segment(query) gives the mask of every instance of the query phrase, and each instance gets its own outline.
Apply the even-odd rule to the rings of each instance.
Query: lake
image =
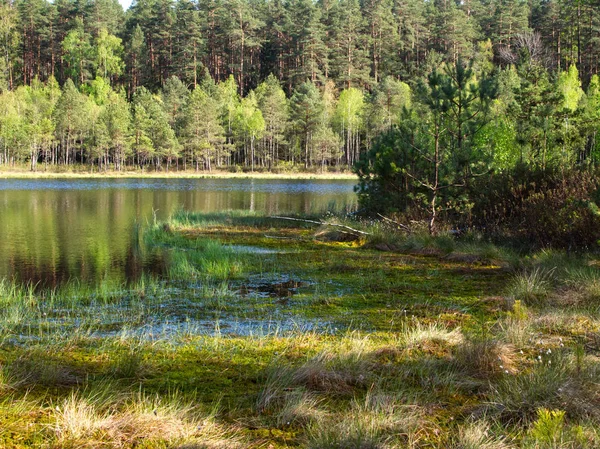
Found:
[[[47,286],[55,286],[72,279],[90,283],[109,277],[125,281],[139,278],[143,273],[161,271],[161,255],[155,251],[148,251],[140,242],[138,230],[155,220],[163,220],[179,209],[196,211],[249,210],[273,214],[323,212],[329,210],[340,212],[351,212],[357,208],[357,198],[352,189],[356,182],[352,180],[194,179],[58,179],[54,180],[0,179],[0,279],[7,278]]]

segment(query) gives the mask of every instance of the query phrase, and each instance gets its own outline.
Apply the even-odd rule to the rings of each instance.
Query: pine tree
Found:
[[[431,36],[432,28],[427,21],[427,13],[426,8],[428,4],[419,0],[394,0],[393,13],[396,18],[398,41],[393,44],[391,50],[392,54],[388,54],[386,58],[393,67],[385,75],[397,76],[399,74],[404,78],[423,73],[421,69],[426,58],[431,49]]]
[[[521,51],[521,59],[518,63],[517,70],[519,77],[519,83],[515,91],[515,101],[509,110],[510,115],[515,116],[517,141],[521,149],[520,162],[525,163],[530,163],[545,169],[549,158],[555,158],[549,151],[552,147],[553,131],[560,99],[551,82],[547,70],[539,63],[533,59],[524,47]]]
[[[21,57],[23,85],[29,85],[35,77],[42,77],[43,73],[42,61],[40,52],[44,41],[43,37],[43,33],[48,23],[48,18],[45,13],[47,8],[45,0],[22,0],[17,3],[19,11],[19,20],[21,28]]]
[[[0,92],[6,89],[13,89],[15,82],[15,71],[18,60],[19,35],[18,30],[19,26],[18,21],[19,19],[17,10],[11,2],[0,2]]]
[[[93,62],[94,58],[92,48],[90,41],[90,35],[84,31],[83,21],[79,17],[76,21],[76,27],[68,33],[62,43],[62,48],[64,53],[64,57],[67,67],[66,72],[67,76],[81,85],[85,83],[92,76]]]
[[[207,94],[201,87],[197,87],[191,94],[185,108],[185,121],[183,127],[183,143],[185,150],[185,160],[189,159],[194,162],[195,169],[199,170],[201,161],[204,168],[210,171],[214,162],[222,159],[224,155],[225,131],[220,122],[219,117],[219,105],[216,99]]]
[[[294,93],[290,101],[290,117],[297,137],[300,144],[304,151],[304,160],[305,168],[308,168],[311,164],[310,156],[312,152],[312,137],[322,122],[322,115],[324,111],[324,105],[319,91],[313,83],[309,82],[305,82],[298,87]]]
[[[174,74],[180,78],[187,85],[191,85],[194,89],[198,84],[198,79],[201,74],[201,63],[203,56],[203,40],[202,36],[203,20],[202,14],[195,3],[191,0],[178,0],[176,4],[176,21],[174,25],[173,64]]]
[[[159,88],[174,72],[173,63],[174,25],[176,20],[175,13],[173,6],[173,0],[155,0],[152,6],[152,15],[150,21],[150,27],[146,34],[146,38],[150,37],[152,49],[151,55],[154,59],[154,65],[151,71],[152,79],[155,88]]]
[[[88,111],[88,105],[86,97],[76,88],[72,80],[68,79],[63,87],[61,96],[59,97],[53,114],[53,118],[56,128],[56,135],[61,144],[62,154],[60,158],[64,164],[69,164],[76,161],[77,142],[82,142],[88,129],[89,122],[87,117]]]
[[[276,163],[279,153],[280,148],[285,144],[285,135],[288,117],[288,102],[284,92],[276,78],[271,74],[267,79],[257,87],[256,91],[258,106],[261,112],[265,122],[265,127],[263,151],[261,155],[261,160],[268,162],[269,168]]]
[[[363,30],[365,26],[358,0],[340,0],[338,11],[337,26],[333,31],[335,35],[332,48],[331,65],[332,76],[337,80],[338,86],[347,88],[355,86],[366,86],[370,85],[368,47]]]
[[[89,31],[93,37],[97,39],[103,30],[107,30],[111,35],[119,35],[123,30],[125,15],[122,7],[118,0],[88,0],[85,17],[86,21],[89,27]]]
[[[371,75],[376,85],[382,78],[382,74],[391,73],[394,68],[396,49],[400,44],[398,37],[398,26],[395,15],[393,13],[393,0],[366,0],[364,6],[364,14],[367,22],[369,33],[369,42],[371,62]]]
[[[473,42],[476,36],[476,24],[453,0],[437,0],[432,4],[435,7],[430,11],[434,36],[436,44],[435,49],[444,55],[447,60],[456,63],[460,58],[469,59],[473,53]]]
[[[112,161],[116,170],[121,170],[126,160],[131,154],[131,114],[129,105],[124,95],[113,92],[111,92],[102,112],[100,118],[106,130],[112,151]]]
[[[183,120],[185,112],[185,105],[188,100],[189,92],[184,83],[177,76],[171,76],[165,83],[161,92],[162,107],[167,116],[167,120],[171,128],[176,131],[176,135]]]
[[[529,10],[528,3],[523,0],[492,0],[483,2],[483,6],[485,11],[479,21],[484,36],[490,39],[497,50],[505,47],[510,50],[518,36],[530,32],[528,20]]]
[[[311,83],[323,82],[327,68],[328,60],[327,49],[323,41],[323,26],[320,22],[320,12],[312,0],[301,0],[290,3],[288,7],[289,15],[288,35],[291,43],[289,64],[290,68],[289,74],[290,92],[292,87],[310,79]]]
[[[230,57],[229,72],[234,74],[237,82],[240,94],[243,96],[249,86],[253,68],[247,60],[251,60],[262,44],[262,40],[260,34],[260,30],[264,23],[260,18],[258,5],[252,5],[250,0],[229,0],[229,7],[230,9],[227,26],[227,34],[229,38],[230,46]]]
[[[150,115],[146,109],[144,103],[143,98],[148,94],[145,88],[140,88],[134,97],[132,107],[133,105],[132,124],[133,142],[132,146],[138,166],[143,167],[149,161],[153,160],[155,154],[155,150],[153,142],[150,136],[153,124]]]
[[[370,133],[377,135],[382,132],[390,130],[394,125],[398,125],[404,109],[410,109],[411,103],[411,90],[409,85],[390,76],[388,76],[375,88],[368,109],[368,120]]]
[[[144,70],[146,58],[146,52],[145,39],[140,25],[138,23],[135,27],[128,46],[128,55],[127,59],[128,65],[128,85],[130,96],[135,92],[137,88],[144,84]]]
[[[220,116],[226,130],[226,143],[231,146],[233,139],[232,127],[235,113],[237,109],[240,101],[238,94],[238,87],[232,74],[228,79],[222,82],[217,85],[217,96],[219,103]]]

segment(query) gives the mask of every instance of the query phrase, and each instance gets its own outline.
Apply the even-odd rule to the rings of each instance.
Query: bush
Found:
[[[471,186],[469,196],[473,205],[467,225],[477,228],[494,237],[501,238],[510,238],[538,247],[555,247],[573,249],[588,249],[597,246],[600,236],[600,215],[597,204],[600,179],[598,173],[586,170],[576,170],[564,171],[556,169],[534,170],[527,167],[517,167],[513,171],[480,179]]]

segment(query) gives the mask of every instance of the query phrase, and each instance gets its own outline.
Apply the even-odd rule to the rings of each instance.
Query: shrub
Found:
[[[538,170],[520,166],[512,171],[478,179],[471,187],[469,197],[473,205],[467,225],[472,226],[498,238],[510,237],[531,246],[542,247],[548,246],[573,249],[596,247],[600,236],[600,216],[597,205],[600,176],[592,171],[582,170],[573,170],[567,171],[556,169]]]

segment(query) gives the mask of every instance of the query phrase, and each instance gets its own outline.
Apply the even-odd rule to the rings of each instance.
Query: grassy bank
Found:
[[[121,171],[113,170],[104,171],[90,170],[89,166],[78,166],[65,168],[61,167],[52,167],[45,170],[41,168],[34,172],[25,167],[16,167],[0,166],[0,179],[70,179],[93,178],[154,178],[158,179],[167,178],[246,178],[269,179],[356,179],[356,175],[348,171],[342,172],[299,171],[279,172],[255,171],[256,172],[244,171],[236,172],[215,170],[211,171],[201,171],[197,172],[192,170],[184,171],[161,171],[132,169],[128,168]]]
[[[106,281],[90,287],[73,283],[51,291],[28,288],[5,281],[0,286],[0,447],[275,448],[353,449],[432,448],[594,448],[600,446],[599,335],[600,274],[595,256],[575,256],[549,251],[523,255],[472,239],[394,235],[376,223],[340,223],[369,235],[339,227],[273,219],[249,213],[194,214],[179,213],[169,221],[144,230],[143,243],[165,250],[170,268],[164,279],[143,279],[132,286]]]

